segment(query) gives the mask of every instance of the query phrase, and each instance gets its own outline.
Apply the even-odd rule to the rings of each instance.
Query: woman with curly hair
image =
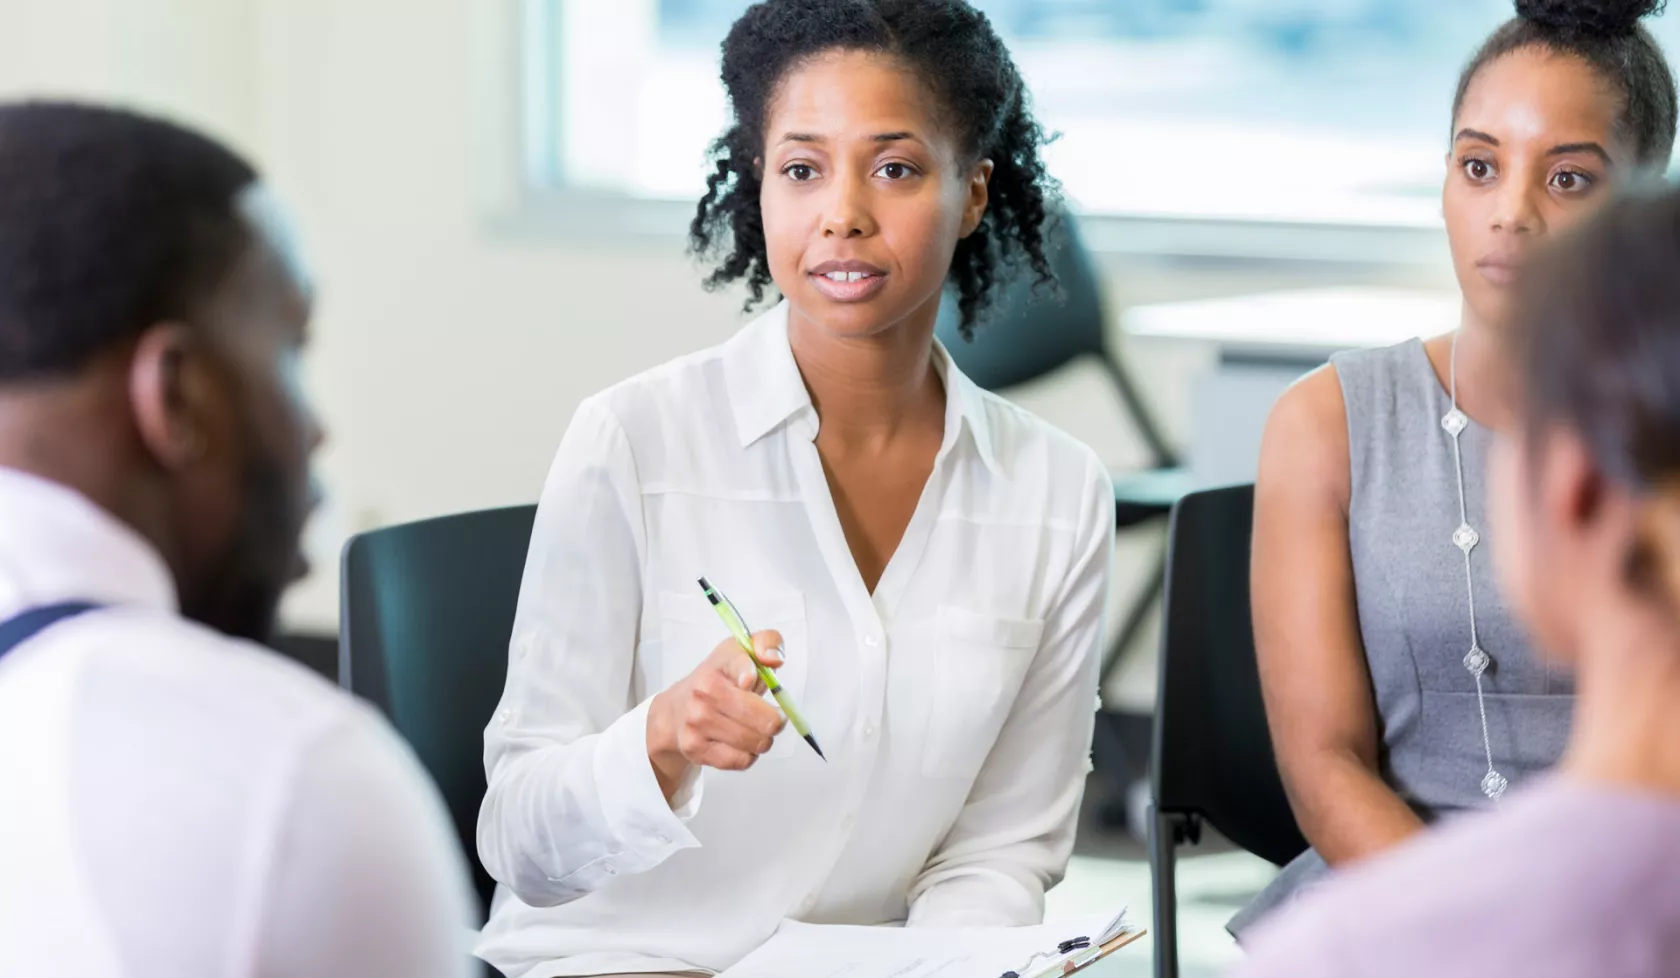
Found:
[[[1088,755],[1113,523],[1110,477],[1089,449],[966,380],[932,336],[943,291],[954,290],[965,333],[981,322],[1001,269],[1017,263],[1048,283],[1043,142],[1018,71],[986,18],[961,0],[770,0],[747,9],[723,43],[722,76],[735,112],[691,229],[695,251],[718,260],[709,284],[744,283],[755,304],[774,289],[780,300],[722,346],[666,364],[586,400],[566,433],[541,498],[513,633],[505,694],[485,737],[489,788],[480,816],[479,853],[500,887],[479,953],[512,976],[551,976],[723,970],[769,936],[784,918],[844,924],[1009,925],[1036,923],[1070,853]],[[706,577],[754,628],[754,649],[810,723],[809,743],[786,723],[696,582]]]

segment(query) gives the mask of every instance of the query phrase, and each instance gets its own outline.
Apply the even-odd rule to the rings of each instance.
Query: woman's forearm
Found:
[[[1327,751],[1314,760],[1312,776],[1291,778],[1290,796],[1304,835],[1317,851],[1332,866],[1358,860],[1398,844],[1423,827],[1422,819],[1365,761],[1351,752]]]

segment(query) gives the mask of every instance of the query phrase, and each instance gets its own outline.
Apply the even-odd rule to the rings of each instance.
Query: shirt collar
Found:
[[[946,397],[946,447],[954,444],[958,433],[966,429],[980,458],[993,475],[1002,477],[1003,473],[998,461],[988,418],[987,400],[990,396],[964,374],[952,358],[944,345],[935,337],[934,342],[934,363],[945,385]]]
[[[728,396],[740,445],[748,447],[795,416],[813,410],[809,395],[792,353],[788,338],[787,304],[785,300],[747,324],[725,344],[722,356]],[[939,454],[947,454],[965,429],[984,463],[994,474],[1001,475],[987,414],[986,394],[961,372],[942,343],[934,339],[934,364],[946,388],[945,438]]]
[[[71,600],[85,600],[103,604],[137,606],[174,612],[179,608],[173,577],[156,549],[133,529],[69,487],[17,470],[0,467],[0,511],[7,515],[0,523],[0,617],[8,617],[31,607]]]
[[[793,356],[787,335],[787,305],[785,300],[750,322],[725,344],[722,355],[728,397],[741,447],[748,447],[797,414],[812,410],[810,398]]]

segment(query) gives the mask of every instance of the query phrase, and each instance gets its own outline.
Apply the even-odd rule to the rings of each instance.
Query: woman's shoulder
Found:
[[[1097,454],[1089,445],[1027,409],[998,395],[975,387],[975,409],[982,414],[994,447],[1002,461],[1027,461],[1040,462],[1052,468],[1060,475],[1084,470],[1093,465],[1100,465]]]
[[[1345,416],[1345,405],[1341,372],[1338,363],[1333,360],[1306,373],[1289,385],[1274,404],[1268,419],[1268,428],[1276,426],[1293,429],[1302,426],[1316,429],[1331,425],[1341,425]]]
[[[703,424],[708,417],[725,424],[729,422],[728,403],[720,398],[725,386],[722,374],[722,345],[682,355],[633,375],[587,397],[579,404],[578,417],[612,422],[633,439],[654,429],[662,430],[674,421]]]
[[[1344,507],[1349,493],[1350,440],[1348,435],[1347,410],[1337,363],[1331,362],[1308,373],[1288,387],[1274,405],[1264,426],[1256,482],[1262,501],[1276,498],[1279,490],[1301,501],[1313,500],[1340,508]]]
[[[1418,337],[1388,346],[1347,350],[1332,354],[1329,364],[1334,370],[1344,403],[1348,405],[1362,406],[1392,399],[1397,391],[1414,388],[1422,391],[1435,381],[1424,341]]]
[[[1266,442],[1273,450],[1321,457],[1339,472],[1347,467],[1351,428],[1366,428],[1391,411],[1401,392],[1434,380],[1422,340],[1414,339],[1390,346],[1342,351],[1332,355],[1327,363],[1309,372],[1289,387],[1274,405],[1266,426]]]
[[[1113,506],[1113,484],[1111,474],[1094,449],[1071,434],[1022,407],[998,395],[973,387],[973,409],[983,420],[983,431],[1003,478],[998,483],[1005,496],[1021,496],[1010,505],[1023,508],[1032,504],[1027,495],[1068,496],[1055,507],[1059,511],[1088,506],[1096,499],[1105,509]]]
[[[1264,444],[1269,448],[1287,448],[1292,447],[1330,449],[1338,439],[1346,446],[1346,406],[1340,365],[1333,360],[1305,374],[1290,385],[1274,404],[1266,422]]]
[[[1425,341],[1419,337],[1415,337],[1384,346],[1350,348],[1333,353],[1329,358],[1330,364],[1356,371],[1363,370],[1392,370],[1410,366],[1423,347]]]
[[[786,321],[785,304],[778,304],[747,322],[722,342],[666,361],[619,382],[586,399],[583,408],[614,417],[634,442],[645,437],[686,440],[721,430],[733,430],[743,416],[780,412],[796,401],[808,401],[785,337]]]

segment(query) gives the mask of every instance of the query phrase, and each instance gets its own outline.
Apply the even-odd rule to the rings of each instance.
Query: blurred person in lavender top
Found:
[[[1680,274],[1680,191],[1619,199],[1519,277],[1519,303],[1503,337],[1520,369],[1515,425],[1493,450],[1490,497],[1495,561],[1507,598],[1539,649],[1577,672],[1577,709],[1569,744],[1555,775],[1514,795],[1495,812],[1464,816],[1416,842],[1349,870],[1260,927],[1235,978],[1522,975],[1526,978],[1655,978],[1680,975]]]

